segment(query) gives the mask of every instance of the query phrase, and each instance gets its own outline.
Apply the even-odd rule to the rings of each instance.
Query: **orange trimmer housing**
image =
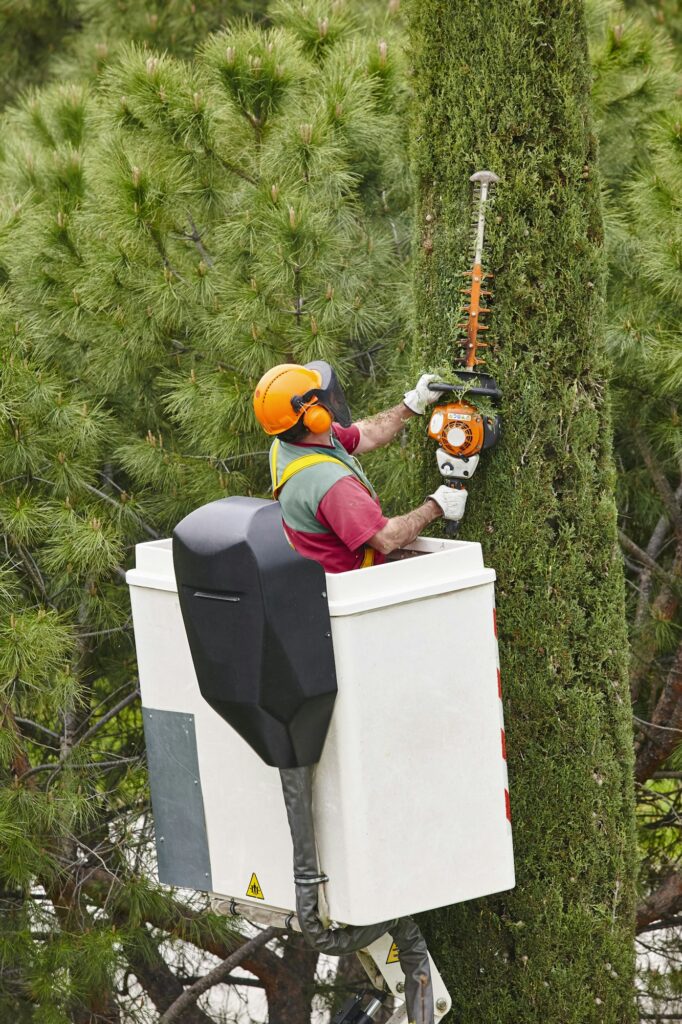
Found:
[[[431,414],[428,431],[429,437],[436,441],[441,448],[457,458],[469,458],[477,454],[483,449],[485,437],[484,421],[482,416],[475,407],[465,401],[435,406]]]

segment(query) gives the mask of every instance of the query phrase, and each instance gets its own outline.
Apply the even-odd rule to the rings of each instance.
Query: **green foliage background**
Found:
[[[189,59],[208,33],[220,29],[226,20],[243,14],[258,18],[264,14],[266,4],[258,0],[102,0],[0,0],[0,107],[21,94],[28,86],[42,84],[54,78],[81,80],[95,79],[132,41],[143,48],[159,52],[167,51]]]
[[[5,543],[2,667],[3,744],[0,874],[7,901],[0,1008],[18,1019],[56,1022],[142,1013],[130,990],[116,995],[114,981],[128,970],[171,999],[174,979],[158,948],[170,933],[186,941],[193,910],[147,880],[150,831],[129,605],[123,580],[136,541],[165,534],[191,508],[224,494],[267,491],[267,457],[249,402],[257,379],[275,361],[327,358],[336,364],[359,404],[398,368],[405,344],[408,176],[404,160],[404,69],[394,19],[372,10],[362,16],[341,5],[278,3],[267,28],[239,22],[204,40],[192,62],[129,42],[93,82],[54,84],[26,93],[4,116],[0,157],[1,518]],[[197,927],[204,950],[230,944],[230,926],[207,915]],[[43,891],[58,908],[59,930],[49,948],[31,940],[34,916],[51,932]],[[47,1003],[47,949],[58,985]],[[86,945],[88,971],[74,971],[71,964]]]
[[[249,409],[253,384],[272,361],[329,358],[345,378],[356,416],[393,403],[415,372],[451,363],[460,277],[467,264],[468,176],[481,161],[502,174],[487,250],[497,273],[493,367],[505,389],[505,442],[480,466],[463,535],[481,541],[498,572],[515,836],[522,883],[514,895],[457,909],[431,925],[431,938],[462,1011],[492,1020],[538,1015],[566,1022],[629,1020],[633,855],[628,784],[632,753],[611,490],[614,486],[605,386],[611,376],[621,528],[644,549],[666,508],[650,467],[675,487],[680,453],[680,107],[673,7],[594,0],[588,7],[595,126],[600,140],[600,176],[594,171],[595,139],[584,135],[587,81],[578,3],[554,12],[566,29],[556,38],[520,4],[504,4],[483,40],[463,7],[429,23],[430,3],[414,10],[417,52],[406,59],[398,5],[327,2],[254,4],[7,0],[0,2],[0,103],[11,101],[0,121],[0,509],[5,559],[0,571],[0,887],[0,1014],[32,1022],[144,1019],[145,1002],[133,988],[115,989],[130,972],[156,1005],[178,985],[166,962],[169,940],[182,961],[188,942],[221,956],[235,939],[225,922],[149,881],[151,835],[129,607],[123,576],[137,541],[167,534],[179,517],[203,502],[231,493],[267,493],[266,447]],[[631,686],[637,716],[649,719],[679,640],[680,609],[657,576],[642,584],[630,568]],[[389,512],[405,512],[436,484],[431,450],[414,423],[405,439],[366,461]],[[678,864],[676,832],[643,830],[642,893]],[[421,99],[416,175],[425,189],[415,229],[406,136],[409,94],[415,87]],[[654,804],[639,804],[644,824],[670,807],[671,782],[650,781]],[[447,105],[434,107],[423,78],[410,78],[411,61],[435,80],[446,66]],[[420,270],[416,331],[408,273],[415,238]],[[669,574],[682,571],[666,538],[654,555]],[[547,57],[555,45],[566,61],[555,74]],[[679,985],[673,974],[656,984],[665,997]],[[248,9],[260,22],[223,21]]]

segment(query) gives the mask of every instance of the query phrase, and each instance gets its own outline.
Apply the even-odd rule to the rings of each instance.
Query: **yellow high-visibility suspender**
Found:
[[[374,565],[375,554],[374,549],[367,545],[366,544],[363,559],[359,567],[360,568],[369,567]]]
[[[277,458],[280,442],[275,438],[270,455],[270,464],[273,487],[273,494],[276,499],[285,483],[297,473],[311,466],[326,462],[340,463],[345,466],[342,460],[322,453],[313,453],[309,455],[299,457],[287,465],[280,478],[277,474]],[[360,568],[368,567],[374,565],[374,549],[366,545]],[[355,473],[357,480],[361,479]],[[352,472],[351,467],[347,468]],[[359,481],[365,486],[362,480]]]
[[[276,498],[283,486],[292,476],[309,467],[321,463],[330,462],[346,466],[340,459],[320,453],[314,453],[300,457],[288,464],[280,477],[277,476],[277,457],[280,441],[276,439],[272,447],[270,458],[270,465],[273,484],[273,493]]]
[[[330,462],[342,465],[349,470],[369,493],[372,493],[359,475],[343,460],[333,456],[320,453],[314,453],[297,458],[288,464],[279,478],[277,474],[277,458],[280,442],[275,438],[270,455],[270,466],[273,485],[273,494],[276,499],[284,484],[294,475],[311,466],[326,462]]]

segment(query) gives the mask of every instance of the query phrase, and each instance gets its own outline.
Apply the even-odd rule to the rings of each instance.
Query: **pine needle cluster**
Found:
[[[106,66],[115,61],[122,48],[132,41],[151,52],[168,52],[190,59],[197,45],[211,32],[220,29],[226,20],[242,15],[258,18],[264,15],[266,4],[261,0],[100,0],[4,0],[0,5],[0,108],[18,97],[29,87],[54,81],[96,79]]]
[[[253,417],[250,398],[259,375],[275,361],[330,359],[362,402],[399,370],[406,327],[405,279],[409,232],[409,184],[404,153],[405,74],[396,18],[342,3],[277,3],[266,28],[240,21],[203,40],[192,60],[129,40],[96,74],[30,91],[3,114],[0,149],[0,509],[5,561],[0,574],[0,960],[0,1016],[56,1024],[77,1020],[133,1021],[180,989],[161,949],[170,936],[220,954],[235,942],[231,926],[205,912],[205,905],[155,887],[149,856],[151,829],[129,605],[124,576],[137,541],[164,535],[193,507],[226,494],[268,492],[266,446]],[[132,25],[148,17],[146,5],[131,6]],[[166,5],[182,25],[183,4]]]
[[[658,931],[644,938],[642,953],[654,951],[671,965],[679,956],[679,934],[666,926],[676,915],[676,904],[666,897],[665,883],[680,870],[681,851],[676,827],[671,827],[681,795],[673,774],[681,768],[677,695],[682,654],[682,513],[682,426],[679,415],[682,390],[682,298],[680,267],[682,228],[679,199],[682,140],[682,110],[678,61],[674,40],[679,39],[672,5],[660,4],[609,5],[593,35],[592,54],[596,75],[595,96],[606,185],[606,236],[610,270],[607,297],[607,344],[611,357],[621,537],[627,568],[631,652],[630,689],[636,716],[636,778],[647,785],[639,793],[640,844],[643,853],[642,890],[657,900]],[[674,968],[660,974],[656,957],[649,968],[642,957],[641,1007],[644,1012],[671,1012],[680,1005],[678,976]],[[645,910],[639,922],[642,928],[652,920]],[[644,7],[656,18],[639,17]]]

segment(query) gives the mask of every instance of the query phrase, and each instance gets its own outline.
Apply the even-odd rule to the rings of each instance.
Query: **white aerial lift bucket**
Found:
[[[329,879],[324,888],[331,920],[348,925],[367,925],[513,888],[514,867],[494,598],[494,571],[484,566],[480,544],[427,538],[417,540],[401,560],[325,578],[338,691],[329,729],[314,777],[313,806],[320,865]],[[173,564],[171,539],[138,544],[135,568],[128,572],[142,697],[160,881],[215,893],[217,905],[247,914],[250,907],[294,913],[296,905],[292,869],[292,845],[279,776],[201,696],[182,618]]]

